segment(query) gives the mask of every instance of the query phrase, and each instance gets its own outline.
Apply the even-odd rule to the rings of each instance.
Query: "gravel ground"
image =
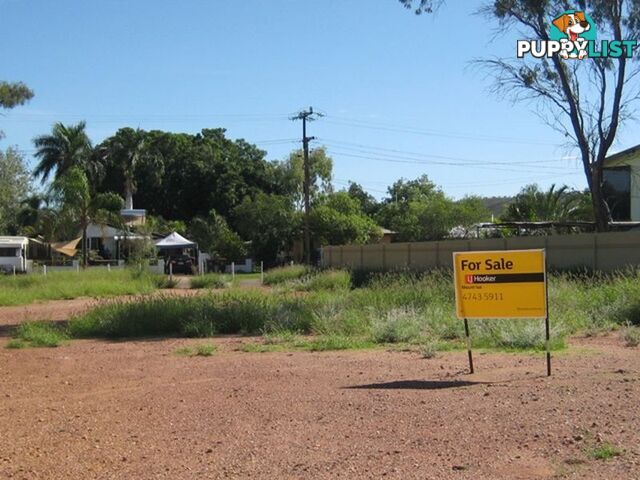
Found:
[[[443,353],[428,361],[415,352],[362,351],[340,352],[243,353],[237,350],[243,342],[255,342],[259,339],[233,337],[214,339],[219,351],[210,357],[184,357],[174,353],[177,348],[212,341],[175,339],[116,342],[76,341],[55,349],[12,350],[1,348],[7,341],[6,336],[0,339],[0,478],[47,479],[342,478],[455,479],[542,479],[547,478],[640,479],[640,350],[624,347],[616,336],[572,340],[570,349],[555,356],[553,377],[546,378],[543,355],[479,354],[475,357],[477,374],[467,375],[465,352]],[[589,452],[607,441],[619,447],[623,454],[607,460],[595,460]]]

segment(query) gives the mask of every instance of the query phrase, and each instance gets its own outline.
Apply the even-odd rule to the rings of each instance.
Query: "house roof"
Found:
[[[27,237],[9,236],[2,236],[0,239],[0,247],[5,248],[18,248],[28,244],[29,240]]]
[[[640,152],[640,144],[635,146],[634,146],[619,152],[612,154],[605,158],[605,163],[613,161],[618,160],[627,156]]]

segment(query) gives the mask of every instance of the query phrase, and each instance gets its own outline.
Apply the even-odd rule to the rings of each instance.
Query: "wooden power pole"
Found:
[[[303,130],[302,135],[304,162],[304,177],[303,184],[304,206],[304,256],[306,264],[311,264],[311,237],[309,220],[310,206],[310,181],[309,142],[316,137],[307,137],[307,121],[313,121],[317,117],[322,115],[313,111],[313,106],[308,109],[300,112],[291,118],[291,120],[302,120],[302,124]]]

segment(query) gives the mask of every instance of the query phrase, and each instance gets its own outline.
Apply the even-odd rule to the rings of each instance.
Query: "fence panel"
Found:
[[[408,268],[421,270],[439,267],[452,268],[452,253],[457,251],[510,250],[546,248],[548,267],[554,269],[586,268],[609,271],[640,265],[640,232],[618,232],[616,233],[591,233],[568,235],[518,237],[491,239],[449,240],[434,242],[424,242],[338,246],[324,247],[322,251],[322,265],[329,267],[342,267],[378,269],[399,269]]]

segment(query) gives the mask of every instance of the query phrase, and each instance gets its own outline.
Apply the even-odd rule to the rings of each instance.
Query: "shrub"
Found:
[[[637,347],[640,343],[640,328],[634,327],[628,327],[622,330],[622,337],[627,347]]]
[[[14,332],[13,337],[20,342],[23,342],[23,346],[40,347],[58,347],[68,338],[55,324],[48,322],[25,322],[18,326]],[[17,342],[10,348],[21,348]]]
[[[214,273],[210,273],[205,275],[199,276],[195,276],[191,278],[191,289],[202,289],[206,288],[213,289],[219,289],[224,288],[229,286],[230,284],[225,281],[225,276],[221,274]]]
[[[291,265],[293,266],[281,267],[269,270],[264,275],[264,285],[275,285],[284,283],[288,281],[300,279],[309,273],[308,267],[301,265]]]

